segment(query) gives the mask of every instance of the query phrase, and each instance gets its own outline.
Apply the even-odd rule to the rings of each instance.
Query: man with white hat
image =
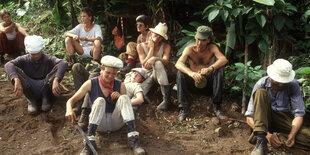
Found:
[[[190,92],[198,94],[208,95],[212,95],[213,105],[213,110],[216,115],[219,119],[226,119],[227,117],[223,114],[221,110],[222,96],[222,91],[224,80],[224,66],[228,61],[216,45],[212,43],[213,37],[213,33],[211,28],[203,25],[198,27],[195,37],[196,43],[195,45],[191,45],[185,48],[181,56],[178,60],[175,66],[179,70],[177,74],[177,87],[178,101],[180,110],[179,115],[179,120],[182,121],[186,118],[189,112],[189,107],[190,105],[187,99],[187,95]]]
[[[101,67],[102,72],[100,76],[91,79],[86,81],[81,87],[67,102],[66,107],[67,107],[65,115],[67,119],[73,123],[76,118],[74,111],[72,109],[73,105],[79,100],[87,93],[89,93],[90,102],[91,106],[91,112],[89,118],[88,133],[88,137],[91,143],[96,147],[96,141],[95,135],[96,131],[113,131],[117,130],[121,128],[126,124],[128,127],[128,142],[129,146],[134,150],[134,154],[145,154],[144,149],[140,146],[139,141],[139,132],[136,131],[136,128],[134,114],[130,101],[130,99],[126,94],[126,89],[124,84],[119,80],[115,79],[117,73],[119,69],[123,67],[123,62],[119,59],[115,57],[109,55],[102,57],[101,62],[102,66]],[[90,154],[91,150],[86,143],[85,146],[81,153],[82,154]]]
[[[169,64],[171,48],[169,44],[165,42],[168,38],[167,32],[168,30],[166,23],[160,23],[154,28],[150,28],[151,36],[148,42],[143,42],[137,45],[137,49],[139,58],[143,68],[147,70],[148,74],[148,78],[142,83],[142,87],[145,95],[148,93],[151,87],[155,81],[160,85],[162,96],[163,94],[163,101],[157,107],[157,109],[162,111],[167,110],[170,104],[170,95],[171,89],[165,67]]]
[[[303,117],[305,114],[305,108],[304,103],[298,82],[294,79],[295,73],[290,62],[283,59],[276,59],[267,69],[268,76],[261,78],[254,86],[247,110],[245,114],[248,124],[253,130],[254,136],[251,141],[256,138],[256,145],[251,155],[259,155],[268,153],[267,140],[273,147],[277,148],[281,146],[292,147],[306,150],[310,150],[310,130],[307,128],[302,126],[303,121]]]
[[[51,95],[59,96],[61,94],[61,90],[59,84],[63,77],[67,67],[67,62],[54,56],[49,55],[42,52],[44,45],[44,41],[42,37],[34,35],[32,36],[27,36],[24,41],[26,50],[29,54],[17,57],[16,59],[10,61],[5,65],[5,69],[10,80],[14,86],[14,91],[17,96],[25,95],[29,101],[28,106],[28,112],[31,114],[36,114],[38,111],[39,100],[42,99],[42,105],[41,107],[42,111],[46,111],[50,110],[51,106]]]

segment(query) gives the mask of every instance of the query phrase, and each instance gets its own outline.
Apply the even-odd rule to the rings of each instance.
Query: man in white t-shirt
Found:
[[[99,61],[101,52],[101,42],[103,39],[101,28],[99,25],[93,23],[93,13],[92,9],[86,7],[82,9],[81,14],[81,19],[83,23],[78,25],[73,29],[65,33],[66,38],[65,41],[66,49],[69,56],[69,60],[68,58],[69,63],[74,64],[75,62],[74,52],[75,52],[80,56],[83,58],[93,58],[93,60],[98,61]]]

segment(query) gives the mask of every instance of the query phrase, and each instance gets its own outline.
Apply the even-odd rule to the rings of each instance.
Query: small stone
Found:
[[[161,137],[157,137],[158,141],[160,138]]]
[[[233,129],[234,128],[233,124],[229,124],[228,127],[229,129]]]
[[[237,121],[233,123],[234,127],[237,128],[240,126],[240,123]]]
[[[212,117],[212,119],[211,120],[214,125],[219,125],[220,122],[218,118],[216,117]]]
[[[224,136],[222,135],[224,134],[222,128],[220,127],[216,129],[215,130],[215,135],[216,133],[218,137]]]

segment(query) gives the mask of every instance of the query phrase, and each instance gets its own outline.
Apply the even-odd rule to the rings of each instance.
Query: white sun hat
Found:
[[[148,77],[147,72],[142,68],[133,68],[132,71],[136,71],[137,72],[145,79],[149,78]]]
[[[159,24],[154,28],[150,28],[150,32],[151,31],[162,36],[165,40],[168,40],[168,38],[167,34],[168,28],[166,23],[163,23],[159,22]]]
[[[116,68],[123,68],[123,63],[121,59],[120,61],[120,59],[110,55],[105,55],[107,56],[102,57],[100,62],[102,62],[100,63],[104,66]]]
[[[40,52],[43,49],[44,45],[44,41],[42,37],[41,36],[33,35],[31,36],[26,36],[24,40],[25,47],[27,52],[31,54],[35,54]]]
[[[267,68],[267,73],[270,78],[278,82],[283,83],[288,83],[294,80],[295,75],[295,71],[292,68],[292,64],[288,61],[284,59],[278,59],[274,61],[273,64],[269,65]]]

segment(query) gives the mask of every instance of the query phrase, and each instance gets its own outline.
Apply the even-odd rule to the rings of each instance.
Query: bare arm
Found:
[[[292,122],[292,126],[289,136],[288,134],[288,138],[286,142],[286,146],[288,147],[292,147],[295,143],[295,137],[299,130],[302,125],[303,121],[303,117],[302,116],[298,116],[294,118]]]
[[[144,51],[144,49],[141,43],[137,45],[137,50],[139,58],[139,59],[142,65],[145,61],[146,55]]]
[[[11,25],[10,25],[6,27],[4,27],[4,23],[1,23],[0,26],[0,31],[4,33],[11,33],[12,31],[15,27],[16,26],[14,22],[12,22]]]
[[[75,114],[72,108],[76,102],[84,97],[86,93],[90,92],[91,88],[91,81],[89,80],[87,80],[73,96],[67,101],[66,106],[66,112],[65,116],[69,121],[73,123],[73,122],[76,118]]]
[[[228,60],[227,59],[222,53],[223,52],[220,52],[218,47],[216,45],[212,44],[209,46],[211,46],[210,49],[214,54],[217,59],[217,61],[213,64],[211,65],[215,68],[213,69],[216,69],[223,67],[226,63],[227,65]]]
[[[26,31],[20,24],[16,23],[16,26],[19,32],[23,34],[25,37],[29,35],[28,34]]]
[[[143,93],[141,92],[139,92],[135,94],[135,98],[132,98],[131,100],[131,104],[134,105],[138,105],[143,103],[144,102]]]
[[[137,38],[137,44],[141,43],[141,39],[142,35],[141,33]]]
[[[70,32],[66,32],[65,35],[66,37],[70,37],[74,39],[74,40],[78,40],[79,38],[79,36],[74,34]]]

